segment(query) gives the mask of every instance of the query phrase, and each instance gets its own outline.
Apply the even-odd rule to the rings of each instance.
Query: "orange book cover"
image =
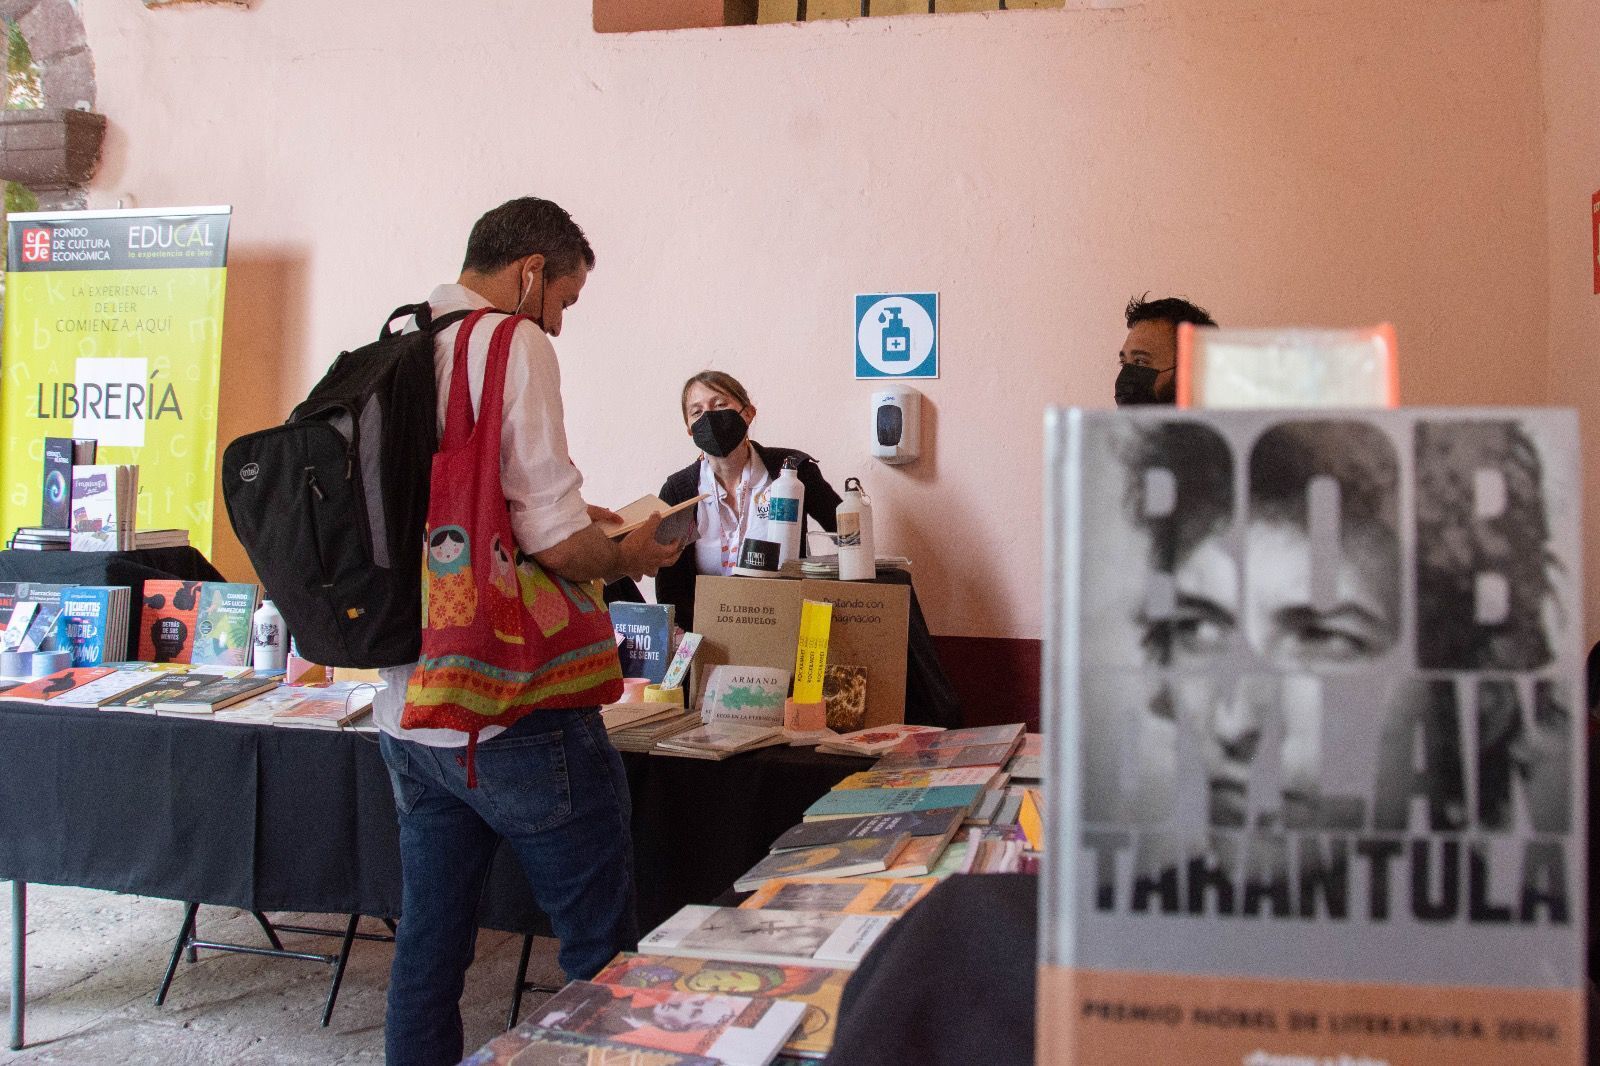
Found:
[[[202,581],[148,580],[144,583],[139,620],[139,657],[141,661],[189,663],[192,657]]]

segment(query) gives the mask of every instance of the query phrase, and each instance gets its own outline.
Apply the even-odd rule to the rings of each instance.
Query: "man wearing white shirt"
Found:
[[[596,708],[534,711],[511,727],[483,729],[475,752],[476,789],[466,787],[465,733],[444,729],[404,729],[400,723],[411,666],[384,670],[387,685],[373,707],[400,821],[403,892],[387,1005],[386,1040],[388,1066],[445,1066],[460,1061],[464,1047],[459,1002],[475,942],[474,912],[499,838],[511,845],[561,943],[559,958],[568,979],[589,978],[618,952],[635,946],[629,797],[625,773]],[[579,473],[568,457],[557,359],[549,338],[560,334],[564,311],[576,302],[596,259],[586,238],[567,212],[549,201],[528,197],[510,201],[487,213],[473,228],[459,281],[436,288],[428,300],[434,317],[478,307],[531,315],[543,328],[523,321],[514,332],[505,381],[500,475],[518,547],[549,571],[575,582],[651,575],[677,557],[681,546],[656,544],[657,516],[616,544],[593,523],[611,512],[584,504]],[[449,399],[457,323],[436,335],[434,354],[441,433]],[[473,411],[479,406],[493,323],[484,321],[473,333],[467,350]]]

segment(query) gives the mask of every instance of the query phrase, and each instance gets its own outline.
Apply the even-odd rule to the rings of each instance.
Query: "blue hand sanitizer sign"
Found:
[[[855,298],[855,378],[860,379],[905,378],[938,378],[938,293],[904,293],[900,294],[857,294]]]

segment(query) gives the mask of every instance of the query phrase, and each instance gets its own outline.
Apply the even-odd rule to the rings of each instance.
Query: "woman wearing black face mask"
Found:
[[[761,445],[748,437],[757,410],[743,386],[731,376],[719,371],[706,371],[692,376],[682,388],[681,409],[688,432],[702,456],[669,477],[658,494],[669,506],[705,493],[698,509],[699,539],[671,565],[660,570],[656,579],[656,602],[674,604],[676,623],[687,629],[692,627],[695,579],[698,574],[730,574],[744,536],[765,521],[768,491],[786,460],[793,460],[805,491],[801,544],[804,555],[807,520],[814,520],[829,533],[836,530],[836,509],[842,499],[822,475],[816,461],[799,450]]]

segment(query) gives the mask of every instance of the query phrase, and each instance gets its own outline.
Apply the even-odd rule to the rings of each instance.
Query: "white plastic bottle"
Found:
[[[282,616],[271,600],[262,601],[252,617],[252,667],[258,674],[284,671],[286,664],[287,636]]]
[[[840,580],[873,580],[876,576],[875,553],[870,498],[866,496],[858,478],[850,478],[845,481],[845,492],[836,512]]]
[[[775,541],[780,545],[779,567],[800,556],[802,517],[804,513],[805,488],[798,478],[793,460],[786,460],[777,480],[771,484],[768,495],[769,503],[767,531],[768,539]]]

